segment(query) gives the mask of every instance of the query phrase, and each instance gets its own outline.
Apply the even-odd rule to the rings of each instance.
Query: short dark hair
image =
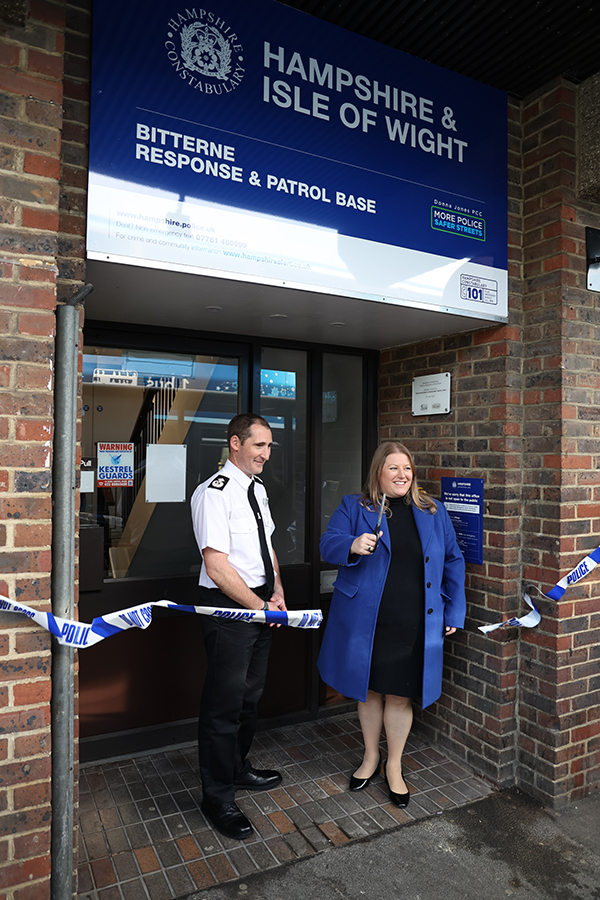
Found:
[[[257,424],[271,430],[269,423],[261,416],[257,414],[243,413],[235,416],[230,422],[228,426],[227,436],[228,446],[230,446],[232,437],[237,435],[242,445],[250,436],[252,426]]]

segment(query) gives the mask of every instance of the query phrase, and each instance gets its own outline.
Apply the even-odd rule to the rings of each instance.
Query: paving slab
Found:
[[[187,900],[302,900],[313,898],[320,900],[493,900],[598,900],[600,896],[600,792],[560,813],[552,812],[516,789],[497,792],[462,807],[402,826],[376,837],[356,842],[293,864],[192,894]]]

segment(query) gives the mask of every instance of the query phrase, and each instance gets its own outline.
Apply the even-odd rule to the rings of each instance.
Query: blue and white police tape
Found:
[[[535,590],[543,597],[556,601],[560,601],[568,587],[579,582],[589,574],[600,562],[600,546],[579,562],[577,566],[561,579],[557,583],[552,589],[545,593],[535,586],[529,586],[528,590]],[[541,617],[540,613],[535,607],[528,593],[524,591],[523,598],[532,611],[521,617],[514,617],[493,625],[479,626],[479,630],[486,633],[505,627],[518,626],[533,628],[539,624]]]
[[[236,609],[184,605],[165,600],[151,602],[94,618],[92,622],[88,624],[55,616],[51,613],[37,611],[25,605],[14,603],[5,596],[0,595],[0,611],[19,613],[26,616],[55,636],[59,644],[80,649],[94,645],[106,638],[134,627],[146,629],[152,621],[152,612],[154,607],[161,607],[188,613],[204,615],[244,622],[253,622],[270,625],[284,625],[300,628],[319,628],[323,618],[321,610],[308,610],[268,611],[234,608]]]

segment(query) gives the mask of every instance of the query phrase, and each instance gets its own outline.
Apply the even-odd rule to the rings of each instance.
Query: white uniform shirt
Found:
[[[228,459],[221,471],[198,486],[191,499],[191,511],[196,541],[201,552],[208,547],[226,554],[230,564],[250,588],[265,584],[265,572],[261,554],[257,521],[248,501],[248,489],[252,479]],[[255,494],[263,520],[267,542],[272,560],[273,556],[271,538],[274,528],[265,488],[260,480],[255,479]],[[204,564],[200,574],[199,585],[213,589],[218,587],[208,576]]]

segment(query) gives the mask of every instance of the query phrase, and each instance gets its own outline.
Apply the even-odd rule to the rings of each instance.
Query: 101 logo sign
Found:
[[[165,46],[168,58],[176,72],[190,87],[203,93],[217,95],[229,93],[239,86],[244,76],[245,70],[243,66],[243,47],[237,35],[225,21],[215,14],[204,9],[187,9],[183,12],[179,12],[169,20]]]

